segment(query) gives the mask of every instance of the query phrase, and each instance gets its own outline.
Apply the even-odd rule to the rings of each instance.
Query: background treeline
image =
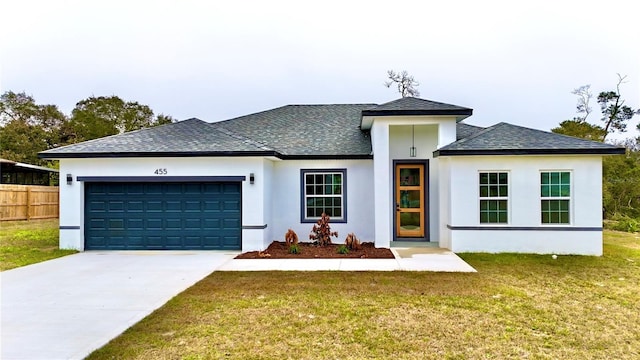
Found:
[[[37,104],[33,97],[24,93],[8,91],[0,95],[0,158],[37,165],[56,167],[55,163],[38,158],[38,152],[62,146],[130,131],[175,122],[172,117],[161,114],[156,116],[149,106],[123,100],[116,96],[90,97],[78,102],[70,115],[62,113],[55,104]]]
[[[558,133],[598,141],[612,143],[626,148],[626,154],[618,156],[603,156],[603,209],[605,220],[605,226],[618,230],[635,232],[640,230],[640,136],[632,137],[627,137],[623,140],[608,140],[609,136],[613,133],[627,134],[628,126],[633,117],[640,114],[640,109],[634,109],[626,104],[620,90],[621,85],[625,83],[626,77],[618,75],[618,82],[615,90],[603,91],[598,94],[596,101],[600,109],[601,116],[600,121],[595,123],[587,121],[592,112],[591,103],[593,96],[589,85],[584,85],[571,92],[578,97],[576,108],[577,116],[570,120],[563,121],[551,131]],[[640,123],[636,127],[640,132]]]

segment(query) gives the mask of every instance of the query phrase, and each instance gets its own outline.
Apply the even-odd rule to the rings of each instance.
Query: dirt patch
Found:
[[[295,258],[301,259],[320,258],[372,258],[393,259],[395,255],[387,248],[376,248],[373,243],[363,243],[361,250],[351,250],[346,254],[340,254],[336,251],[341,244],[331,244],[324,247],[316,246],[311,243],[299,243],[298,247],[300,251],[297,255],[289,253],[289,249],[284,242],[273,241],[265,251],[261,252],[255,251],[243,253],[237,256],[236,259],[256,259],[263,258],[272,259]],[[265,256],[266,253],[271,256]]]

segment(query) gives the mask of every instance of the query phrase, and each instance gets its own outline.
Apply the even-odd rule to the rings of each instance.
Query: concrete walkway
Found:
[[[476,270],[451,251],[439,248],[392,248],[391,251],[395,254],[396,259],[233,259],[219,267],[216,271],[320,271],[324,270],[335,271],[424,271],[447,272],[476,272]]]
[[[164,304],[173,297],[209,274],[237,254],[212,251],[150,252],[145,251],[127,252],[114,251],[110,252],[86,252],[6,271],[0,273],[1,291],[0,358],[4,360],[25,359],[82,359]]]

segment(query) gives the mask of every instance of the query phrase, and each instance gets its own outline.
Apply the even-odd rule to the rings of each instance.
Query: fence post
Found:
[[[30,220],[31,214],[31,189],[29,186],[27,189],[27,199],[26,197],[27,207],[26,216],[27,220]]]

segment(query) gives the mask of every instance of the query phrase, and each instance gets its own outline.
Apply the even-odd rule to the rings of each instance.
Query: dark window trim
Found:
[[[246,180],[246,176],[164,176],[160,175],[158,176],[82,176],[78,176],[76,181],[91,182],[241,182]]]
[[[414,160],[410,159],[395,160],[394,158],[391,174],[393,180],[392,197],[391,206],[392,204],[393,230],[393,241],[430,241],[430,215],[429,211],[430,207],[429,178],[430,180],[429,167],[429,159],[418,159]],[[425,208],[423,212],[425,225],[425,236],[422,238],[417,238],[413,237],[409,238],[397,236],[397,226],[396,205],[396,164],[411,164],[424,165],[425,170],[423,175],[424,189],[424,200]]]
[[[324,168],[312,169],[300,169],[300,223],[316,223],[318,219],[307,219],[305,211],[305,173],[342,173],[342,219],[334,219],[332,216],[330,221],[334,223],[347,223],[347,168],[332,168],[328,169]]]
[[[82,228],[79,226],[68,226],[62,225],[58,227],[60,228],[58,229],[63,230],[78,230]]]

